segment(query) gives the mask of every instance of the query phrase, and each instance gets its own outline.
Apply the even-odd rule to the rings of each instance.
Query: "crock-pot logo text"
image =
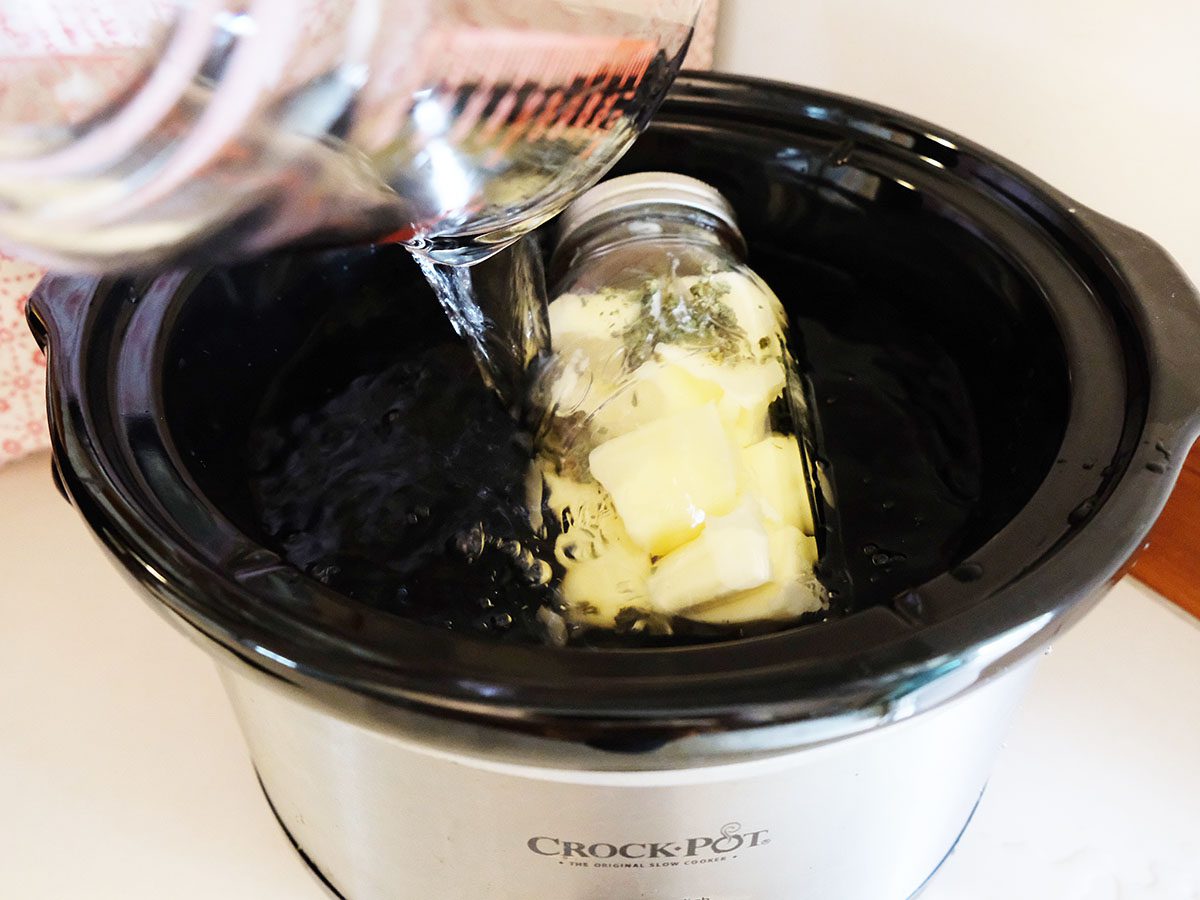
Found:
[[[694,836],[678,840],[657,842],[592,842],[552,836],[536,836],[529,839],[527,845],[529,850],[540,856],[558,859],[560,863],[588,866],[618,865],[623,867],[692,864],[702,861],[713,862],[734,857],[742,851],[767,845],[770,841],[769,830],[744,831],[740,823],[734,822],[722,827],[718,834]]]

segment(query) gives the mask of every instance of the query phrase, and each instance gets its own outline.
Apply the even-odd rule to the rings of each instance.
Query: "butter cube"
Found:
[[[762,587],[735,596],[721,603],[685,614],[687,619],[707,624],[724,626],[742,624],[758,621],[784,621],[798,618],[805,613],[819,611],[824,605],[817,590],[805,584],[797,582],[779,583],[772,581]]]
[[[748,407],[741,407],[723,401],[718,404],[718,409],[730,438],[737,447],[746,448],[765,439],[770,431],[769,402],[765,402],[760,405]]]
[[[617,390],[617,386],[625,376],[625,346],[620,336],[640,315],[640,307],[629,295],[613,292],[609,294],[585,295],[563,294],[548,305],[548,313],[552,348],[556,356],[552,368],[541,377],[540,388],[543,394],[539,404],[561,416],[569,416],[577,413],[590,414]]]
[[[714,404],[709,404],[669,415],[597,446],[587,458],[594,477],[608,491],[635,544],[659,557],[694,537],[710,517],[726,514],[737,500],[737,463]]]
[[[596,482],[574,480],[547,469],[542,473],[544,502],[563,530],[556,539],[555,556],[566,571],[561,587],[562,596],[571,608],[572,619],[596,626],[613,627],[615,616],[627,606],[649,609],[646,581],[651,571],[651,561],[647,553],[634,545],[616,513],[609,494]]]
[[[561,585],[562,596],[569,606],[573,619],[598,627],[614,627],[617,615],[624,609],[630,607],[649,609],[647,581],[651,571],[649,555],[630,544],[611,540],[592,558],[574,562],[568,566]]]
[[[815,533],[806,475],[796,437],[774,434],[761,441],[740,451],[747,491],[759,501],[765,518],[771,522],[793,525],[810,535]]]
[[[543,491],[544,503],[560,518],[564,510],[570,509],[576,518],[586,515],[586,511],[600,508],[608,499],[602,487],[594,481],[580,481],[557,473],[548,465],[544,464],[538,467],[544,483]]]
[[[792,619],[824,607],[824,598],[812,571],[817,559],[816,541],[792,525],[768,527],[768,542],[772,573],[771,581],[761,586],[689,610],[684,614],[688,619],[713,625],[729,625],[749,622]]]
[[[725,391],[719,404],[719,411],[731,434],[740,446],[747,446],[762,439],[769,430],[769,407],[783,392],[785,377],[783,366],[777,359],[761,363],[744,363],[731,367],[728,378],[723,386]]]
[[[786,374],[782,363],[778,358],[762,361],[747,361],[719,367],[718,382],[724,390],[726,399],[742,408],[750,408],[770,403],[782,395],[786,382]]]
[[[768,411],[770,404],[782,395],[786,382],[786,372],[779,358],[760,360],[743,359],[715,360],[708,353],[662,344],[656,348],[656,355],[663,363],[679,367],[695,378],[719,389],[718,410],[731,436],[740,447],[762,440],[768,428]]]
[[[805,534],[802,530],[792,525],[775,525],[768,523],[767,527],[772,569],[772,579],[779,582],[791,581],[811,576],[818,559],[816,539]]]
[[[648,582],[650,599],[654,609],[667,614],[675,614],[764,584],[772,575],[769,538],[760,518],[756,502],[747,499],[727,516],[712,518],[701,535],[659,560]]]
[[[757,355],[778,355],[787,326],[778,300],[766,285],[756,279],[737,273],[730,273],[720,276],[720,282],[727,289],[720,298],[731,310],[745,334],[752,350]]]
[[[637,321],[641,311],[640,305],[631,297],[614,291],[608,294],[581,295],[568,293],[559,296],[548,305],[548,318],[551,335],[552,349],[557,352],[586,342],[616,338]]]
[[[754,360],[746,358],[716,359],[706,352],[668,344],[659,344],[655,350],[656,356],[664,362],[680,366],[698,379],[710,382],[720,387],[724,397],[737,406],[746,407],[769,403],[781,395],[786,383],[786,375],[782,362],[777,358]]]
[[[660,557],[688,541],[703,529],[707,520],[728,513],[737,502],[738,464],[715,405],[711,403],[664,417],[597,446],[588,456],[591,474],[611,495],[616,509],[635,544],[653,555]]]
[[[719,400],[722,392],[718,386],[696,378],[681,367],[650,360],[639,367],[630,378],[628,384],[599,407],[592,416],[593,433],[602,441],[621,435],[668,415]]]
[[[615,544],[636,549],[614,507],[611,496],[595,481],[579,481],[548,471],[544,475],[544,502],[557,522],[559,532],[555,545],[555,556],[560,564],[568,568],[580,561],[592,559],[606,552],[608,545]]]

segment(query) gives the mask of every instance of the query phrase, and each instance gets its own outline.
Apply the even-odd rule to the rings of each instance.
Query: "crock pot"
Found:
[[[414,268],[397,247],[280,254],[240,265],[109,279],[48,277],[30,302],[30,325],[47,350],[55,478],[106,548],[157,609],[216,658],[269,802],[299,851],[335,894],[356,900],[409,897],[897,900],[915,894],[953,846],[978,800],[1008,718],[1042,649],[1119,578],[1161,508],[1200,425],[1200,300],[1178,268],[1152,241],[1083,207],[993,153],[940,128],[884,108],[780,83],[686,74],[618,172],[669,168],[714,184],[735,205],[754,265],[795,316],[812,315],[813,283],[866,280],[894,292],[896,310],[955,361],[969,392],[981,455],[980,514],[948,571],[824,623],[736,641],[668,649],[592,650],[509,645],[425,627],[346,597],[288,565],[260,534],[247,489],[248,429],[267,387],[303,347],[322,341],[343,348],[322,378],[346,381],[435,328],[436,305],[398,300],[420,290]]]

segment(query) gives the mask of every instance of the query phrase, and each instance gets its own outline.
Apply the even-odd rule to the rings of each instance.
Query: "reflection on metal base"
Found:
[[[267,803],[279,826],[302,860],[334,900],[348,900],[321,871],[296,840],[280,816],[261,778],[256,771],[256,777]]]
[[[280,816],[261,778],[256,771],[256,777],[267,803],[279,826],[302,860],[334,900],[348,900],[321,871],[299,844]],[[967,817],[962,828],[943,857],[926,878],[910,896],[907,900],[916,900],[925,890],[955,850],[972,821],[979,807],[986,789],[986,784]]]
[[[983,798],[986,788],[986,783],[970,812],[961,830],[944,856],[917,889],[909,898],[909,900],[916,900],[925,890],[949,858],[953,854],[974,817]]]

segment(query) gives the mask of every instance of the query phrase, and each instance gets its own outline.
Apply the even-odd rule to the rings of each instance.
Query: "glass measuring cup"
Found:
[[[470,263],[490,256],[559,211],[601,176],[629,145],[661,100],[683,56],[700,0],[449,0],[193,0],[189,3],[160,0],[50,0],[31,9],[5,3],[0,15],[0,246],[59,267],[108,271],[195,256],[241,257],[285,243],[397,240],[438,263]]]

